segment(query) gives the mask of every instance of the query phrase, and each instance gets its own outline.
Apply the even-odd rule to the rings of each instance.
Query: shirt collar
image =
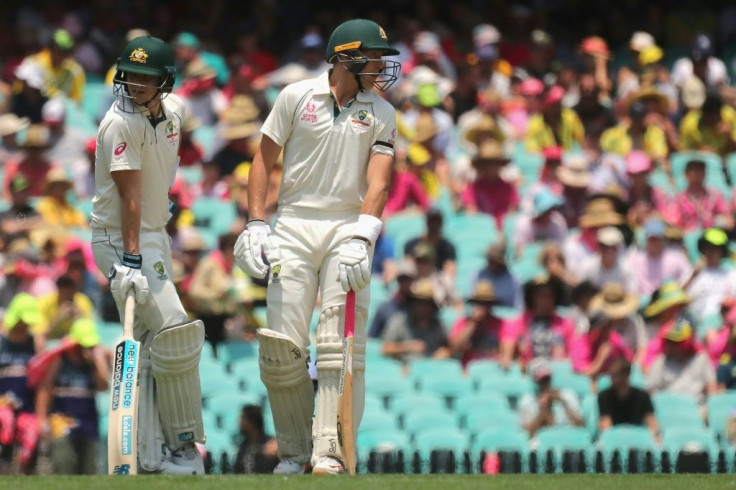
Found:
[[[327,70],[315,79],[315,86],[313,90],[313,95],[330,95],[329,74],[331,70]],[[359,90],[354,99],[359,102],[366,103],[370,102],[371,95],[369,90]]]

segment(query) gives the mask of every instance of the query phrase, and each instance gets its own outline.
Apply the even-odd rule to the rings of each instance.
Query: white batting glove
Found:
[[[278,252],[271,241],[270,237],[271,231],[269,225],[260,220],[255,220],[248,223],[247,228],[239,236],[234,247],[234,256],[236,264],[245,272],[250,276],[257,279],[263,279],[268,273],[270,267],[269,263],[277,260]],[[268,262],[264,260],[264,254]]]
[[[339,271],[339,276],[342,287],[345,292],[352,290],[357,292],[363,289],[369,284],[371,275],[370,262],[368,253],[367,242],[358,238],[354,238],[338,247],[339,261],[338,265]]]
[[[143,304],[147,301],[150,293],[149,287],[147,279],[142,273],[140,269],[142,264],[142,256],[124,253],[122,264],[113,264],[108,277],[111,292],[116,302],[124,304],[129,290],[134,289],[136,303]]]

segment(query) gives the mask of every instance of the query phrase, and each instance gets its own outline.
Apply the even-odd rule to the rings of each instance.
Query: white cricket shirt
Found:
[[[149,121],[149,112],[136,106],[135,112],[129,112],[132,104],[129,100],[118,97],[106,114],[98,129],[96,154],[95,183],[96,191],[92,203],[92,226],[119,229],[121,220],[120,199],[110,172],[125,170],[142,170],[141,230],[152,230],[164,227],[169,218],[169,200],[168,193],[173,183],[177,168],[181,127],[184,114],[184,102],[177,96],[169,93],[162,102],[164,120],[159,120],[155,126]],[[122,103],[125,107],[126,113],[121,107]]]
[[[328,77],[328,71],[317,78],[298,82],[287,86],[280,94],[261,131],[284,149],[283,173],[278,206],[296,207],[340,211],[359,209],[363,201],[367,189],[366,172],[371,150],[393,156],[393,147],[396,136],[396,118],[393,106],[369,90],[359,91],[354,100],[336,114],[334,101],[330,92]]]

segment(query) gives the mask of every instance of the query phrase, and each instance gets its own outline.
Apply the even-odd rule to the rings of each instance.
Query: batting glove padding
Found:
[[[269,225],[261,221],[253,221],[247,224],[247,229],[240,234],[234,247],[234,255],[236,264],[245,272],[250,276],[257,279],[262,279],[266,277],[270,266],[264,259],[264,254],[271,262],[276,250],[270,238],[271,231]]]
[[[111,292],[115,300],[120,304],[124,304],[128,291],[133,288],[135,295],[136,304],[144,304],[148,299],[150,293],[149,286],[147,279],[141,272],[140,267],[134,268],[124,265],[115,263],[112,267],[108,278]]]
[[[357,292],[369,285],[371,274],[367,243],[363,240],[354,238],[339,247],[339,276],[342,287],[345,292],[352,290]]]

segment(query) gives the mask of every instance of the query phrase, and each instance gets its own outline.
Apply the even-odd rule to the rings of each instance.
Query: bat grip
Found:
[[[351,290],[346,293],[345,321],[344,332],[344,337],[350,337],[354,336],[355,322],[355,291]]]
[[[127,293],[125,304],[124,318],[123,327],[124,332],[123,333],[124,338],[133,338],[134,317],[135,313],[135,291],[131,287]]]

